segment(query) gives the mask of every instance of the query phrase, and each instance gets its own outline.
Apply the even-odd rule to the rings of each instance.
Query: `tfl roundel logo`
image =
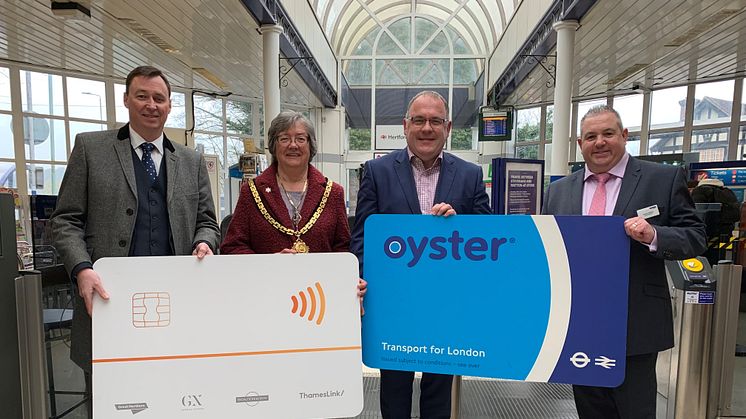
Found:
[[[498,261],[500,247],[506,243],[515,243],[515,238],[495,237],[489,238],[477,237],[463,238],[459,232],[454,230],[450,236],[435,236],[431,237],[425,236],[418,238],[413,237],[391,236],[384,241],[383,250],[387,257],[397,259],[407,256],[407,266],[411,268],[417,265],[425,254],[431,260],[442,260],[448,258],[458,261],[464,259],[475,261],[481,261],[485,260]]]

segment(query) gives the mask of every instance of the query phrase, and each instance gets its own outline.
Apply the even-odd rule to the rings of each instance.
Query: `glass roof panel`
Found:
[[[474,83],[477,79],[479,73],[481,73],[481,69],[478,64],[478,60],[470,59],[458,59],[454,61],[454,84],[460,84],[469,85]]]
[[[410,18],[406,18],[397,21],[390,25],[389,30],[404,47],[408,50],[410,46]]]
[[[376,61],[376,84],[383,86],[392,86],[409,84],[409,76],[411,72],[411,62],[407,60],[397,60],[393,61]]]
[[[413,81],[417,84],[422,85],[447,85],[449,81],[450,68],[448,59],[440,59],[438,60],[414,60],[414,73],[417,78]]]
[[[372,71],[371,60],[351,60],[343,62],[343,71],[350,85],[370,85],[371,81]]]
[[[460,9],[462,1],[458,0],[438,0],[436,1],[426,1],[418,2],[416,11],[419,13],[428,14],[433,12],[428,9],[436,5],[445,10],[444,14],[450,12]]]
[[[313,5],[316,10],[324,10],[327,4],[328,4],[330,0],[315,0]]]
[[[481,38],[476,38],[473,34],[470,28],[466,27],[459,19],[454,19],[450,21],[450,25],[455,32],[461,35],[464,40],[472,51],[473,53],[478,54],[484,54],[485,56],[489,56],[489,52],[487,53],[484,52],[484,45]]]
[[[352,19],[347,22],[344,27],[336,28],[336,32],[348,32],[351,34],[345,38],[340,38],[336,41],[337,43],[344,42],[344,44],[336,46],[335,52],[339,55],[344,55],[348,54],[350,49],[355,47],[355,44],[359,43],[371,30],[373,28],[379,28],[378,24],[373,20],[371,20],[369,14],[364,10],[360,9],[357,14],[354,15]],[[375,40],[368,40],[372,45]]]
[[[356,49],[353,53],[353,55],[372,55],[373,47],[373,45],[365,39],[359,43]]]
[[[376,26],[373,30],[369,30],[367,35],[360,41],[356,43],[352,44],[353,45],[357,44],[357,48],[354,49],[351,53],[351,55],[372,55],[373,51],[373,46],[378,33],[380,29]],[[366,29],[361,28],[360,32],[360,37],[366,33]]]
[[[423,16],[428,16],[438,21],[445,21],[452,15],[454,11],[460,8],[456,8],[453,10],[449,9],[439,2],[434,3],[426,4],[422,4],[417,7],[416,14]]]
[[[380,55],[402,55],[405,53],[395,42],[389,35],[388,33],[382,33],[377,46],[376,53]]]
[[[334,29],[338,20],[340,11],[342,10],[346,2],[338,1],[334,0],[330,0],[331,2],[326,9],[328,12],[327,22],[325,28],[327,33],[331,33]]]
[[[386,7],[382,9],[376,13],[376,17],[384,24],[397,19],[401,16],[409,14],[409,5],[400,5],[398,6],[390,7]]]
[[[504,30],[507,23],[514,10],[512,2],[508,1],[503,3],[496,1],[492,1],[470,0],[469,4],[469,8],[478,19],[484,18],[486,23],[490,25],[489,30],[486,34],[492,44],[495,45],[501,34]],[[503,15],[501,11],[506,9],[506,5],[510,5],[510,14]]]
[[[358,49],[358,44],[376,27],[388,27],[396,38],[397,47],[409,50],[411,41],[416,45],[413,50],[405,53],[414,55],[430,39],[435,29],[431,30],[430,36],[421,39],[421,33],[417,32],[415,40],[410,40],[411,32],[401,30],[404,26],[401,19],[406,17],[429,18],[435,28],[448,26],[459,36],[451,36],[455,53],[460,54],[468,53],[487,57],[493,50],[497,41],[515,9],[514,0],[312,0],[311,2],[330,41],[339,57],[349,56],[368,47],[364,46]],[[392,42],[390,38],[383,42]]]
[[[443,32],[439,32],[433,40],[429,43],[427,45],[423,51],[423,55],[427,55],[450,54],[450,47],[448,39]]]
[[[449,25],[445,28],[451,38],[453,45],[454,50],[454,54],[471,54],[472,52],[466,44],[461,36],[453,29],[451,25]]]
[[[495,23],[485,15],[482,9],[478,6],[478,2],[474,0],[469,2],[467,6],[457,13],[457,15],[468,27],[475,28],[491,28]],[[483,36],[487,43],[491,43],[490,37],[491,29],[488,34],[487,31],[480,31],[478,36]]]
[[[415,51],[419,51],[422,46],[431,38],[437,29],[437,25],[426,18],[419,17],[415,19]]]

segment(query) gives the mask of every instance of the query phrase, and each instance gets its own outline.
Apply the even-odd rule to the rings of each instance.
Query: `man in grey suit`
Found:
[[[162,131],[171,108],[170,85],[161,71],[153,67],[144,66],[135,69],[127,76],[124,103],[129,112],[130,122],[119,130],[78,134],[60,190],[56,208],[51,220],[56,249],[79,293],[74,299],[74,314],[72,326],[71,359],[87,372],[91,372],[91,309],[94,296],[109,299],[102,279],[93,268],[93,262],[102,257],[177,255],[193,254],[200,258],[213,254],[219,243],[219,233],[205,161],[201,154],[169,140]]]
[[[572,386],[580,419],[594,418],[654,419],[656,415],[656,377],[655,368],[658,352],[673,347],[672,311],[663,259],[679,260],[699,256],[706,248],[705,227],[695,214],[693,202],[689,194],[683,170],[677,167],[643,161],[628,155],[625,147],[628,134],[615,110],[607,106],[598,106],[589,110],[581,121],[581,137],[577,140],[586,164],[585,168],[549,185],[542,213],[556,215],[617,215],[625,217],[624,230],[631,240],[630,251],[627,348],[625,380],[618,388]]]

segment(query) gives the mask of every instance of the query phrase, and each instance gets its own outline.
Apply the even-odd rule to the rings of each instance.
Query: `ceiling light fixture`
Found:
[[[67,2],[57,1],[51,1],[51,5],[50,7],[53,14],[58,17],[71,20],[89,20],[91,16],[91,13],[89,8],[79,3],[72,1]]]
[[[225,91],[228,87],[226,83],[213,73],[207,69],[200,67],[192,68],[192,70],[216,86]]]

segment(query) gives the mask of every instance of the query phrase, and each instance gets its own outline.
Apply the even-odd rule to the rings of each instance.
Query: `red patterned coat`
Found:
[[[279,231],[268,222],[260,212],[247,183],[241,189],[238,203],[221,247],[221,254],[276,253],[286,248],[292,248],[295,237]],[[344,191],[341,185],[334,183],[324,210],[312,228],[300,237],[309,246],[310,252],[349,252],[350,234],[346,211]],[[276,179],[277,165],[273,164],[254,180],[260,197],[266,209],[272,217],[284,226],[293,228],[289,213],[281,195],[281,190]],[[320,203],[326,184],[326,177],[319,171],[309,164],[307,192],[301,211],[301,228],[306,224]]]

